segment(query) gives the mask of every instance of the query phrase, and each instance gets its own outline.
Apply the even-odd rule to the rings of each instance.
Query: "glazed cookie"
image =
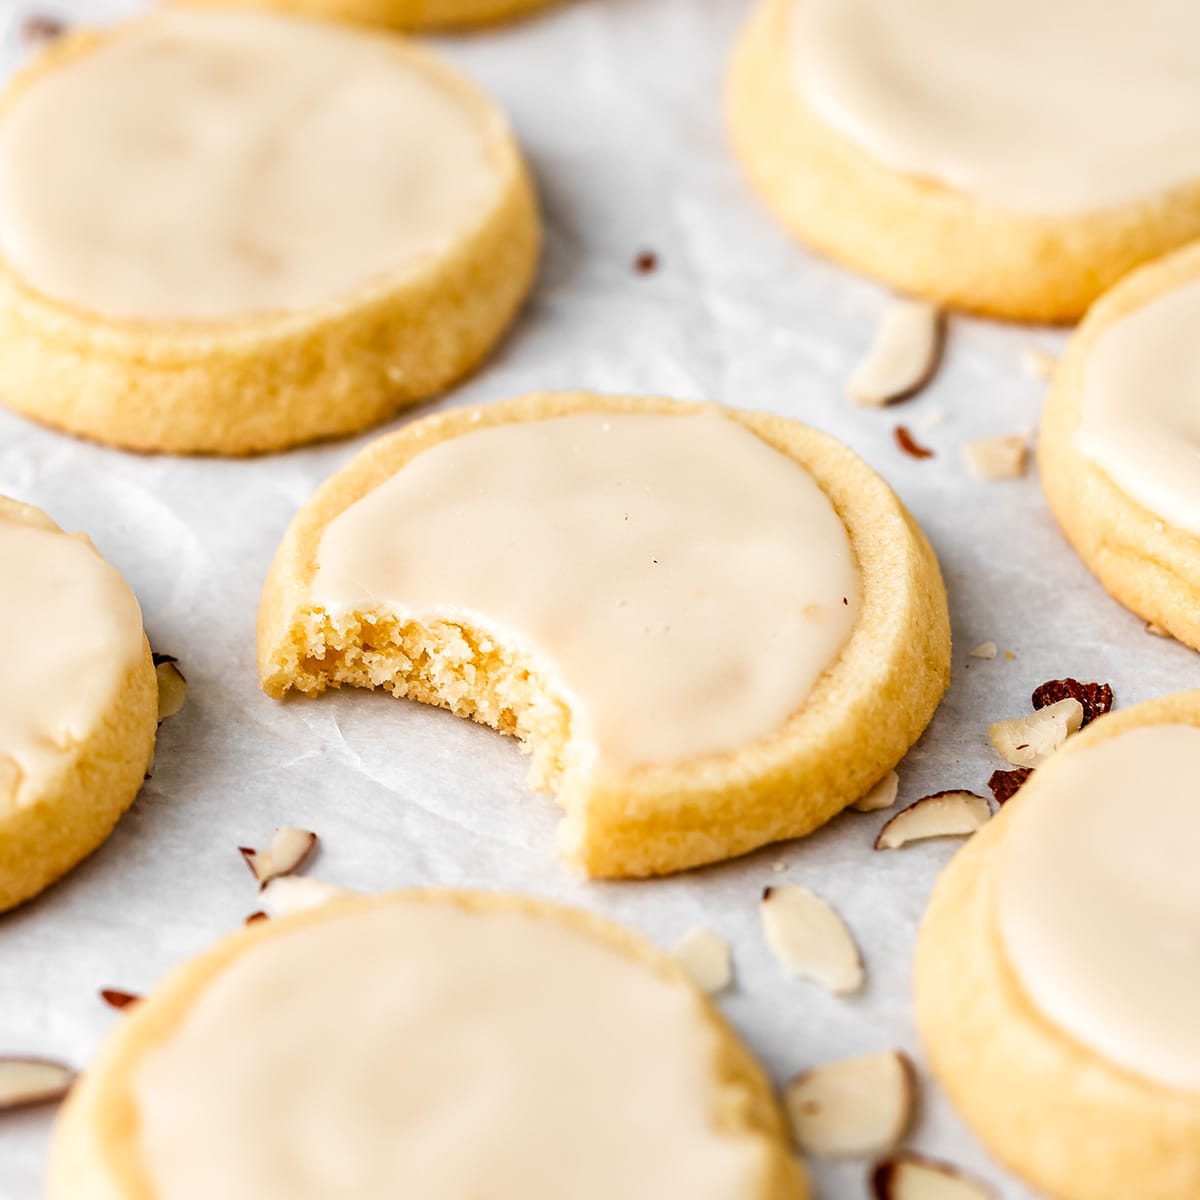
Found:
[[[540,226],[527,173],[506,121],[489,100],[429,53],[393,36],[264,13],[171,9],[103,33],[78,34],[56,44],[0,98],[0,397],[21,413],[89,438],[137,450],[244,455],[356,431],[446,387],[477,364],[509,324],[534,275]]]
[[[1040,475],[1051,509],[1070,542],[1107,589],[1120,602],[1194,648],[1200,649],[1200,425],[1194,399],[1200,383],[1200,246],[1190,247],[1135,273],[1096,304],[1073,337],[1058,366],[1044,410],[1039,446]]]
[[[735,51],[727,101],[734,145],[756,188],[786,227],[817,249],[889,284],[944,304],[1010,319],[1060,321],[1077,319],[1098,294],[1132,268],[1200,235],[1200,7],[1170,0],[1061,0],[1048,6],[1035,0],[908,0],[761,0]]]
[[[0,912],[39,893],[99,846],[138,793],[151,758],[157,721],[157,682],[137,602],[121,575],[98,554],[85,535],[68,535],[40,510],[0,496],[0,775]]]
[[[496,23],[518,17],[546,7],[558,0],[250,0],[260,7],[323,18],[384,25],[401,29],[457,29]],[[231,7],[245,6],[246,0],[180,0],[195,5]]]
[[[919,529],[885,483],[841,444],[790,419],[662,400],[553,392],[421,420],[369,447],[307,502],[284,538],[266,584],[259,616],[259,666],[263,688],[274,697],[344,685],[375,687],[443,707],[519,737],[533,751],[532,783],[555,791],[565,811],[558,846],[567,863],[592,876],[646,876],[717,860],[811,831],[859,797],[892,768],[926,726],[948,682],[949,638],[946,598],[935,558]]]
[[[497,893],[418,891],[340,900],[298,916],[251,925],[176,971],[122,1022],[67,1103],[53,1137],[48,1195],[53,1200],[325,1200],[410,1195],[436,1200],[486,1196],[491,1200],[662,1200],[804,1200],[808,1190],[764,1075],[722,1019],[670,960],[627,930],[580,911]]]
[[[1191,1200],[1200,1194],[1200,1044],[1195,1027],[1200,1001],[1200,877],[1194,860],[1200,815],[1193,793],[1200,766],[1200,692],[1189,691],[1101,718],[1051,758],[953,860],[935,889],[918,938],[915,969],[917,1020],[934,1069],[960,1111],[995,1155],[1044,1194],[1066,1200]]]

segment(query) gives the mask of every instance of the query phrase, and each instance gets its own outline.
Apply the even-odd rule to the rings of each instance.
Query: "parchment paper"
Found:
[[[310,873],[363,890],[427,883],[518,889],[601,910],[667,945],[693,923],[717,929],[733,944],[737,984],[719,1003],[779,1081],[814,1061],[897,1045],[921,1059],[910,1012],[910,960],[914,931],[933,880],[956,846],[938,842],[880,854],[870,848],[883,816],[848,813],[808,840],[767,849],[740,861],[652,883],[591,884],[568,877],[552,855],[555,803],[525,786],[526,763],[512,742],[439,712],[363,693],[278,705],[257,690],[252,636],[259,589],[280,533],[307,495],[373,435],[247,462],[140,457],[87,445],[0,411],[0,491],[43,506],[68,529],[85,528],[136,589],[154,647],[177,655],[192,686],[185,711],[162,728],[154,776],[108,843],[51,892],[0,920],[0,1047],[86,1061],[119,1017],[98,1000],[99,987],[146,991],[167,969],[235,927],[255,905],[255,887],[235,847],[262,843],[284,822],[318,831],[322,850]],[[846,440],[893,484],[933,540],[949,586],[956,644],[952,687],[930,730],[901,766],[901,801],[957,785],[980,791],[997,762],[986,745],[986,722],[1026,712],[1032,687],[1059,674],[1111,681],[1122,705],[1200,682],[1200,663],[1189,650],[1153,636],[1108,598],[1066,547],[1047,513],[1035,478],[992,485],[968,477],[959,449],[968,437],[1034,428],[1044,385],[1021,372],[1024,348],[1058,349],[1059,335],[955,318],[941,375],[919,399],[885,412],[852,408],[841,391],[888,298],[882,290],[793,246],[752,196],[728,153],[719,101],[724,64],[749,0],[576,0],[538,20],[437,44],[509,110],[537,173],[549,237],[539,285],[521,320],[485,369],[439,404],[488,401],[547,386],[664,393],[795,415]],[[791,880],[827,895],[853,927],[867,961],[868,986],[849,1002],[783,977],[761,940],[756,904],[763,884]],[[922,1110],[912,1145],[977,1171],[1012,1199],[1028,1195],[984,1155],[923,1071]],[[0,1199],[28,1200],[39,1195],[52,1111],[0,1117]],[[18,26],[34,10],[95,22],[138,10],[138,0],[0,0],[0,41],[6,70],[24,57]],[[820,1196],[835,1200],[865,1196],[864,1164],[816,1168]],[[937,453],[923,462],[902,456],[892,439],[898,420]],[[988,638],[1016,656],[981,662],[966,652]],[[639,276],[632,260],[646,248],[659,255],[659,270]]]

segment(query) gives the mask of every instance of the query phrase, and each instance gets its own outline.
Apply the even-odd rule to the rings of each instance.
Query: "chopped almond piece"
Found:
[[[116,989],[101,989],[100,996],[107,1005],[118,1010],[122,1010],[137,1002],[141,999],[140,995]]]
[[[1058,749],[1068,737],[1081,727],[1084,714],[1083,706],[1075,698],[1066,698],[1041,709],[1028,716],[995,723],[989,727],[989,738],[996,751],[1015,766],[1035,767]]]
[[[686,931],[676,943],[671,952],[675,959],[699,989],[708,994],[714,994],[721,991],[729,985],[732,979],[731,956],[728,943],[712,930],[697,927]]]
[[[898,775],[893,769],[860,799],[853,802],[850,806],[854,810],[862,812],[869,812],[881,810],[892,806],[898,797],[899,779]]]
[[[987,800],[971,792],[963,790],[947,790],[921,798],[896,814],[883,826],[873,845],[876,850],[899,848],[911,842],[937,838],[967,836],[977,831],[992,816]]]
[[[911,1120],[916,1078],[908,1058],[897,1050],[823,1064],[795,1077],[785,1088],[784,1100],[796,1144],[803,1153],[823,1158],[845,1158],[868,1157],[889,1152],[901,1141]]]
[[[964,444],[962,450],[964,460],[970,473],[980,480],[991,482],[1018,478],[1024,475],[1027,468],[1029,452],[1028,442],[1024,435],[1015,434],[987,437],[972,440]]]
[[[998,805],[1003,805],[1013,796],[1026,781],[1033,772],[1033,768],[1019,767],[1009,770],[997,770],[993,772],[988,781],[988,785]]]
[[[969,652],[970,656],[975,658],[988,660],[995,659],[998,654],[998,649],[997,644],[993,641],[985,641],[974,648]]]
[[[1035,710],[1044,708],[1053,703],[1068,697],[1078,700],[1083,708],[1082,728],[1098,717],[1110,711],[1114,703],[1114,694],[1111,685],[1095,682],[1082,683],[1072,677],[1046,681],[1033,692],[1031,701]]]
[[[864,976],[862,961],[853,937],[841,917],[827,901],[798,884],[765,888],[760,906],[760,914],[766,941],[777,961],[789,975],[817,982],[838,996],[851,994],[861,986]]]

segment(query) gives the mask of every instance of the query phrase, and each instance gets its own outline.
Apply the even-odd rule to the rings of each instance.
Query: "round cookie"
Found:
[[[1012,800],[955,856],[935,887],[918,936],[915,965],[916,1017],[932,1066],[961,1113],[994,1155],[1041,1192],[1065,1200],[1189,1200],[1200,1192],[1200,1049],[1193,1022],[1200,986],[1195,949],[1200,909],[1192,836],[1199,831],[1192,792],[1200,758],[1200,692],[1187,692],[1102,717],[1036,770]]]
[[[493,24],[517,18],[546,7],[558,0],[252,0],[259,7],[323,18],[382,25],[400,29],[461,29]],[[211,6],[244,6],[244,0],[177,0],[188,4]]]
[[[760,0],[734,53],[727,89],[728,117],[735,149],[754,186],[780,221],[802,241],[855,269],[944,305],[1009,319],[1070,322],[1129,269],[1200,236],[1200,20],[1195,7],[1159,0],[1149,5],[1123,0],[1100,6],[1077,0],[1047,8],[1033,0],[965,0],[949,8],[932,0],[898,6],[883,0]]]
[[[1043,412],[1038,454],[1042,484],[1052,512],[1072,545],[1106,588],[1122,604],[1194,648],[1200,648],[1200,430],[1193,414],[1194,387],[1200,378],[1200,354],[1195,345],[1195,321],[1200,319],[1200,247],[1192,246],[1136,272],[1096,303],[1072,338],[1057,367]]]
[[[410,1194],[437,1200],[486,1195],[497,1200],[634,1200],[686,1195],[693,1200],[803,1200],[809,1194],[766,1078],[728,1026],[673,962],[631,932],[587,913],[497,892],[412,891],[343,899],[297,916],[253,924],[178,969],[122,1021],[68,1100],[54,1132],[47,1195],[54,1200],[255,1200],[268,1195],[307,1200]]]
[[[172,9],[103,32],[75,34],[57,43],[10,85],[0,102],[0,396],[20,413],[76,434],[134,450],[245,455],[354,432],[448,386],[478,364],[510,323],[534,276],[541,232],[531,182],[507,122],[489,99],[427,51],[393,36],[267,13]]]
[[[137,795],[151,759],[157,722],[157,682],[136,599],[115,568],[102,559],[85,535],[68,535],[40,510],[0,496],[0,751],[0,912],[36,895],[99,846]]]
[[[276,554],[259,609],[259,676],[268,695],[318,694],[331,685],[378,687],[445,708],[520,737],[534,755],[532,783],[555,792],[564,812],[558,850],[570,866],[592,876],[645,876],[675,871],[808,833],[862,795],[896,764],[928,723],[947,684],[950,642],[945,591],[933,552],[888,485],[844,446],[794,420],[663,399],[548,392],[426,418],[371,445],[315,493],[296,517]]]

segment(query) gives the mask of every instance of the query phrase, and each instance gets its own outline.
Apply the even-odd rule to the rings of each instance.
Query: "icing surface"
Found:
[[[1010,960],[1032,1003],[1060,1028],[1113,1063],[1169,1087],[1200,1091],[1200,876],[1194,859],[1200,823],[1195,781],[1200,775],[1200,730],[1187,724],[1139,727],[1051,763],[1035,794],[1021,804],[1003,845],[997,896],[998,926]]]
[[[861,604],[858,571],[846,529],[826,495],[802,467],[714,409],[697,416],[585,414],[485,428],[439,443],[330,522],[321,539],[310,602],[333,611],[397,611],[423,619],[457,620],[514,637],[550,667],[573,707],[573,738],[594,747],[603,766],[676,761],[733,750],[778,730],[803,703],[849,637]]]
[[[0,811],[32,801],[68,751],[99,723],[117,699],[121,682],[143,654],[142,620],[137,601],[118,571],[103,559],[82,535],[66,535],[38,510],[0,498],[0,695]]]
[[[1079,450],[1103,470],[1127,495],[1172,524],[1200,536],[1200,404],[1200,346],[1196,335],[1200,325],[1200,283],[1191,283],[1166,293],[1103,329],[1090,350],[1084,371],[1080,426],[1076,436]]]
[[[489,147],[496,130],[451,79],[395,48],[404,43],[331,25],[253,12],[168,11],[131,24],[93,50],[39,78],[0,119],[0,249],[27,282],[58,299],[113,317],[214,320],[327,304],[443,250],[479,218],[498,194],[498,172]]]
[[[1145,199],[1200,178],[1200,7],[1190,0],[1056,0],[1051,5],[1034,0],[792,0],[791,57],[797,86],[808,108],[879,161],[906,173],[927,177],[1006,209],[1044,215],[1086,212]]]
[[[133,1079],[142,1154],[157,1200],[250,1200],[286,1196],[291,1200],[383,1200],[406,1195],[428,1200],[614,1200],[663,1200],[744,1200],[762,1171],[762,1143],[717,1132],[709,1114],[716,1040],[691,989],[662,979],[597,941],[551,921],[515,913],[472,914],[447,903],[391,903],[280,935],[234,961],[207,987],[172,1036],[145,1056]]]

